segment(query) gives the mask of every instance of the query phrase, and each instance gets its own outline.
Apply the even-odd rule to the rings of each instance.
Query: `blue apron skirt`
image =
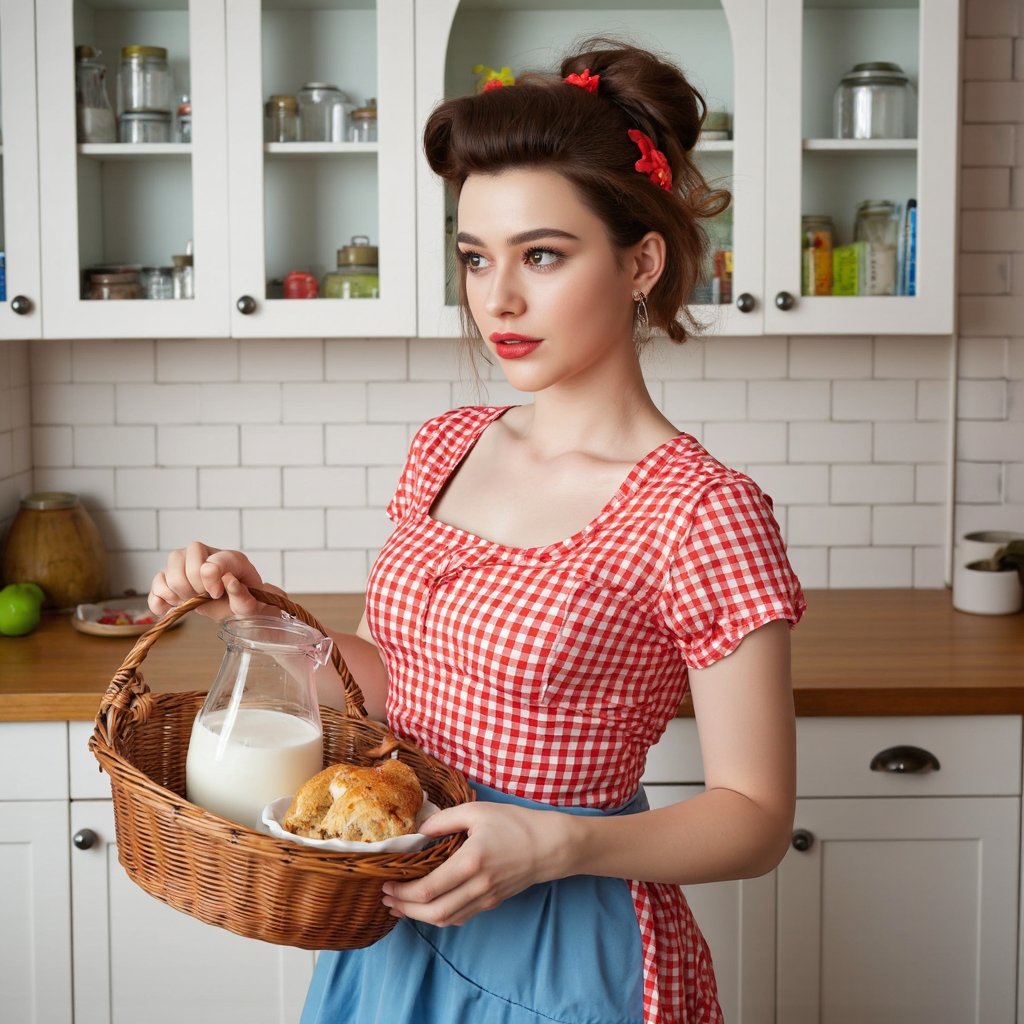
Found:
[[[383,939],[364,949],[320,952],[300,1024],[533,1024],[556,1021],[566,1024],[643,1024],[642,942],[628,882],[619,879],[580,875],[532,886],[493,909],[478,914],[462,925],[440,928],[403,917]],[[521,799],[474,783],[477,799],[557,812],[592,815],[633,813],[649,809],[643,789],[624,806],[611,811],[572,807],[564,808]]]

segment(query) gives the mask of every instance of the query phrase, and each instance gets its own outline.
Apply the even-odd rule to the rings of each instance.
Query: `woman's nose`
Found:
[[[486,311],[491,317],[498,318],[507,315],[518,315],[525,309],[525,303],[521,290],[516,282],[515,271],[512,267],[496,267],[494,272],[490,277],[489,288],[485,305]]]

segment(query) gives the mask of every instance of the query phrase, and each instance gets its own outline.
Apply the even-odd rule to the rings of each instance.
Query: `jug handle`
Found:
[[[139,669],[149,651],[156,642],[179,618],[212,599],[207,595],[197,595],[172,609],[148,630],[139,637],[108,686],[100,703],[95,722],[95,737],[111,747],[120,718],[126,717],[129,722],[146,722],[152,706],[152,695]],[[336,645],[332,645],[331,658],[344,686],[347,716],[357,718],[366,717],[363,695],[343,660]],[[274,606],[292,615],[326,635],[326,630],[312,614],[283,595],[252,588],[250,592],[260,601]]]

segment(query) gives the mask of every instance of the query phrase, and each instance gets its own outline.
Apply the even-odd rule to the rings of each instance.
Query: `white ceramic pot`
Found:
[[[957,565],[954,569],[953,592],[953,606],[960,611],[977,614],[997,615],[1018,613],[1024,605],[1024,591],[1019,574],[1015,568],[993,570],[978,568],[980,562],[974,562],[967,565]]]

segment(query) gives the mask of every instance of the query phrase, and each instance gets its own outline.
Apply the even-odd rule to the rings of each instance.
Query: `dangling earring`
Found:
[[[631,296],[636,306],[636,320],[634,332],[638,346],[644,343],[650,338],[650,327],[648,311],[646,303],[646,295],[642,290],[634,289]]]

